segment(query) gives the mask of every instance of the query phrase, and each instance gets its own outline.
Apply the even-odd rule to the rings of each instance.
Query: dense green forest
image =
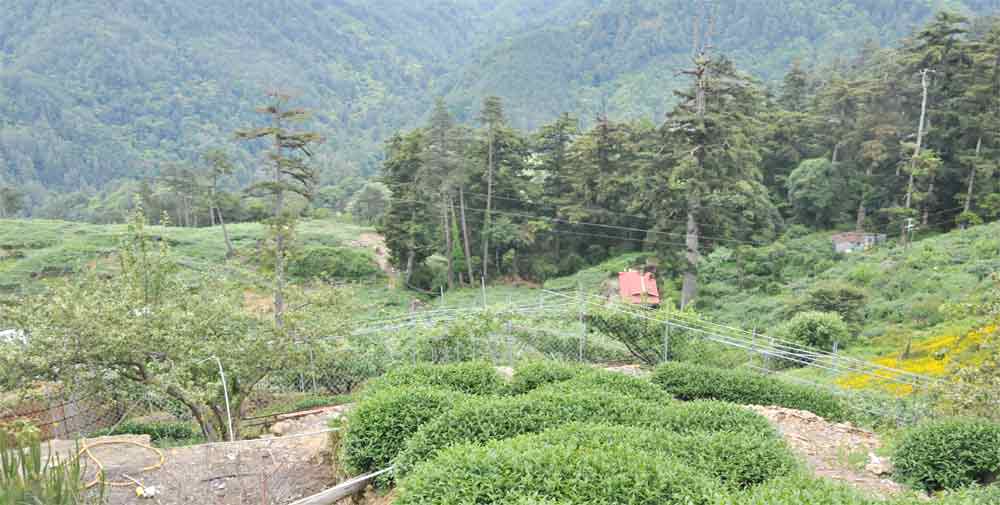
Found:
[[[425,126],[392,138],[382,178],[392,192],[382,228],[396,265],[419,285],[473,282],[481,276],[510,276],[543,281],[626,251],[655,251],[668,278],[684,276],[682,303],[694,299],[701,257],[723,247],[737,264],[753,264],[760,249],[783,235],[803,235],[811,229],[843,228],[905,242],[915,234],[948,230],[1000,219],[997,122],[1000,118],[1000,24],[996,18],[969,18],[942,12],[895,48],[866,47],[833,69],[793,67],[772,91],[740,71],[740,62],[703,47],[684,73],[689,83],[663,121],[616,121],[602,114],[589,129],[575,116],[566,113],[529,134],[511,126],[514,117],[500,97],[487,97],[474,127],[458,124],[442,99]]]
[[[673,0],[509,0],[494,2],[475,0],[291,2],[194,2],[14,0],[0,12],[0,198],[3,214],[122,223],[135,194],[158,195],[175,222],[211,223],[206,205],[197,220],[166,179],[208,169],[205,151],[221,148],[233,161],[233,174],[218,182],[226,189],[242,188],[260,179],[260,147],[232,143],[232,131],[254,121],[254,109],[266,91],[276,88],[298,95],[298,104],[314,111],[312,127],[327,139],[314,156],[326,187],[318,205],[341,211],[382,163],[385,142],[395,131],[427,122],[435,96],[445,96],[458,120],[472,123],[485,96],[503,97],[509,125],[530,131],[572,110],[588,128],[600,112],[618,120],[641,118],[659,121],[675,102],[670,91],[684,82],[675,73],[689,61],[695,4]],[[866,43],[889,46],[942,8],[974,15],[995,11],[997,0],[906,2],[843,1],[779,2],[718,2],[712,44],[764,83],[776,84],[793,60],[823,77],[846,63],[838,60]],[[236,220],[253,220],[263,214],[253,201],[233,200],[222,204]]]

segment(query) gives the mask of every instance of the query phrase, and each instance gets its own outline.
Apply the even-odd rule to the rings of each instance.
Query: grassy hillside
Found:
[[[974,329],[977,323],[974,319],[954,318],[947,309],[951,306],[976,301],[985,293],[991,273],[1000,271],[1000,222],[919,240],[910,247],[883,246],[867,252],[839,257],[817,256],[798,268],[794,276],[778,274],[782,281],[754,289],[739,289],[739,268],[731,263],[718,270],[715,278],[707,279],[708,296],[703,297],[701,309],[727,323],[755,324],[762,328],[774,328],[796,310],[810,291],[822,286],[848,285],[860,289],[866,297],[859,310],[858,330],[861,341],[873,354],[899,350],[914,334],[918,339],[965,332]],[[807,243],[818,241],[828,247],[828,237],[821,235],[789,242],[784,248],[774,248],[763,261],[789,261]],[[794,265],[785,268],[796,270]]]
[[[702,271],[702,295],[696,309],[706,317],[722,323],[772,334],[795,313],[805,310],[803,304],[814,290],[847,286],[860,291],[865,296],[850,327],[857,338],[844,352],[892,367],[930,374],[944,374],[951,365],[976,359],[989,322],[951,309],[981,299],[990,284],[989,276],[1000,269],[1000,222],[925,238],[904,249],[891,243],[861,254],[834,255],[827,232],[785,238],[770,246],[737,250],[720,248],[705,259]],[[5,291],[33,291],[43,287],[46,279],[68,274],[90,264],[114,269],[112,257],[125,225],[92,225],[55,221],[7,221],[0,221],[0,286]],[[373,281],[366,285],[363,296],[366,313],[353,315],[361,320],[406,313],[414,299],[422,299],[428,309],[482,307],[484,291],[476,286],[447,292],[443,298],[387,287],[386,281]],[[219,228],[152,228],[152,232],[167,240],[183,266],[196,271],[223,264],[225,252]],[[556,310],[557,305],[574,303],[527,284],[500,284],[486,287],[486,303],[495,310],[544,303],[555,318],[547,329],[574,334],[580,331],[577,321],[559,320],[577,312],[572,307]],[[370,254],[375,248],[361,237],[371,237],[372,229],[330,220],[303,221],[298,234],[301,249],[344,246]],[[570,297],[578,287],[586,294],[603,294],[617,272],[652,261],[648,254],[630,253],[545,284],[545,289],[565,291]],[[266,285],[254,262],[256,242],[265,234],[261,224],[232,225],[231,234],[241,257],[226,264],[226,270],[266,296]],[[667,274],[661,274],[660,285],[665,299],[677,299],[678,284]],[[840,378],[846,387],[865,387],[864,378]]]
[[[0,220],[0,291],[18,291],[38,289],[47,278],[70,274],[90,264],[114,268],[110,259],[126,229],[126,225],[97,225],[51,220]],[[167,240],[182,265],[194,269],[200,269],[224,263],[226,253],[221,228],[150,227],[150,233]],[[329,220],[302,221],[298,230],[298,237],[302,246],[343,246],[370,249],[357,243],[364,233],[374,233],[372,229],[351,224]],[[228,227],[234,245],[240,252],[240,258],[227,264],[234,274],[252,276],[255,269],[253,263],[254,249],[258,241],[265,236],[265,227],[259,223],[232,225]]]
[[[854,340],[843,352],[888,366],[923,374],[943,375],[954,365],[981,359],[980,343],[993,328],[988,320],[962,311],[962,305],[979,301],[989,292],[991,274],[1000,270],[1000,222],[925,238],[904,249],[893,242],[864,253],[838,255],[833,252],[828,232],[789,237],[769,246],[732,250],[721,247],[705,258],[701,271],[701,294],[696,311],[717,322],[774,335],[794,314],[806,310],[810,294],[822,290],[855,290],[864,296],[849,323]],[[624,268],[646,264],[646,254],[628,254],[582,271],[573,276],[546,282],[547,289],[573,289],[578,285],[591,294],[606,290],[606,281]],[[678,300],[679,283],[668,274],[661,274],[660,288],[664,298]],[[864,377],[846,377],[841,380],[843,386],[863,387],[870,386]]]

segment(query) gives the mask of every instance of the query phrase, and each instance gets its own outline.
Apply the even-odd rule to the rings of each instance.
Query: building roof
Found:
[[[643,305],[658,305],[660,302],[660,296],[655,277],[650,273],[644,273],[629,271],[619,273],[619,292],[623,301],[634,304]]]
[[[870,234],[856,232],[846,232],[842,233],[839,233],[832,236],[832,240],[835,242],[862,243],[864,243],[868,238],[874,236]]]

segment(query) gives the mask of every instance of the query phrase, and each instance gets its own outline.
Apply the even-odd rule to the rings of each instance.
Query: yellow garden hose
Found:
[[[154,453],[159,457],[159,461],[155,464],[139,470],[144,473],[160,469],[165,464],[166,458],[163,452],[159,449],[146,444],[132,441],[120,440],[109,440],[90,444],[84,443],[82,448],[77,455],[77,459],[85,455],[96,464],[98,470],[94,479],[84,486],[88,489],[102,483],[112,487],[130,487],[137,484],[133,481],[104,481],[104,467],[100,460],[92,454],[91,449],[99,446],[116,445],[133,445],[147,450]]]

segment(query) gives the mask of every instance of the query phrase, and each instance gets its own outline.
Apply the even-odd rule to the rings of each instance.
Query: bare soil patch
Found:
[[[156,453],[133,444],[126,443],[97,446],[91,450],[104,467],[107,481],[128,482],[130,477],[156,496],[146,499],[137,498],[137,484],[110,487],[106,491],[107,504],[114,505],[145,503],[168,505],[194,504],[205,505],[283,505],[319,492],[336,484],[337,480],[329,448],[329,433],[315,433],[327,428],[328,421],[343,414],[347,407],[342,406],[328,409],[311,416],[286,422],[283,427],[283,436],[272,436],[257,440],[161,449],[165,459],[163,466],[154,470],[143,471],[160,460]],[[94,444],[110,441],[131,442],[149,445],[149,436],[125,436],[83,440],[79,443]],[[51,448],[64,458],[76,454],[78,443],[74,441],[54,441]],[[97,468],[92,462],[87,469],[87,481],[95,477]]]
[[[856,427],[849,423],[832,423],[810,412],[778,407],[752,406],[751,409],[767,418],[777,429],[793,451],[800,455],[812,469],[816,476],[842,482],[879,497],[890,497],[905,492],[904,487],[888,478],[892,468],[888,460],[875,454],[882,444],[875,433]]]

